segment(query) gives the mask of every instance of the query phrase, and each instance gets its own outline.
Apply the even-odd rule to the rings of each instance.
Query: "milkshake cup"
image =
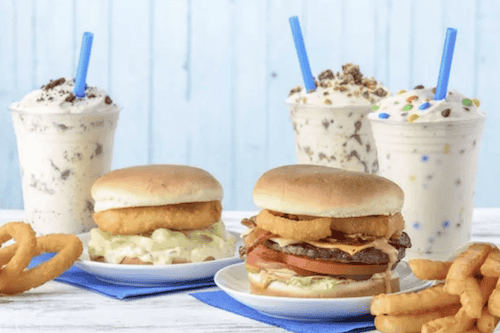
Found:
[[[342,73],[338,72],[334,74],[330,69],[319,74],[315,90],[307,93],[300,86],[292,89],[286,103],[289,107],[291,120],[293,125],[298,163],[322,165],[349,170],[377,174],[379,169],[376,148],[367,116],[372,110],[372,105],[391,93],[375,79],[363,77],[358,66],[351,64],[344,64]]]
[[[434,100],[434,90],[418,86],[415,90],[401,93],[382,101],[375,108],[376,112],[369,115],[378,153],[380,168],[380,175],[397,183],[404,191],[405,201],[402,211],[405,222],[405,231],[410,237],[413,246],[405,252],[408,259],[421,258],[436,260],[445,260],[458,248],[470,240],[472,215],[478,163],[478,155],[486,117],[479,109],[479,101],[473,101],[454,91],[450,91],[445,100]]]
[[[72,78],[62,78],[51,82],[39,90],[34,91],[9,107],[16,134],[23,190],[24,207],[26,222],[30,223],[35,231],[40,234],[59,233],[71,233],[76,234],[88,231],[95,226],[92,218],[94,211],[90,189],[96,179],[111,170],[114,135],[119,115],[120,109],[103,90],[93,87],[86,87],[84,98],[78,98],[73,95],[74,82]]]

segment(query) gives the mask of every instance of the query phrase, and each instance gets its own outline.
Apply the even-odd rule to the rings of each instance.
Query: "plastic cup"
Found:
[[[350,106],[340,107],[318,106],[295,104],[288,104],[290,111],[290,117],[294,128],[297,158],[299,164],[311,164],[329,166],[349,170],[377,174],[379,168],[375,143],[371,131],[371,125],[366,116],[372,111],[370,106]]]
[[[411,239],[412,247],[406,251],[406,259],[421,258],[436,260],[445,260],[458,248],[470,240],[472,215],[473,209],[479,152],[486,116],[475,119],[448,122],[418,123],[398,123],[380,119],[370,119],[379,157],[380,175],[394,181],[403,189],[405,196],[402,214],[405,220],[405,230]]]
[[[69,233],[76,234],[86,232],[95,226],[93,219],[93,202],[90,191],[93,184],[98,177],[110,171],[113,153],[114,136],[119,116],[120,108],[116,106],[115,110],[90,113],[68,113],[64,114],[34,113],[10,109],[16,135],[22,181],[23,197],[26,222],[30,223],[35,231],[40,234],[59,233]]]

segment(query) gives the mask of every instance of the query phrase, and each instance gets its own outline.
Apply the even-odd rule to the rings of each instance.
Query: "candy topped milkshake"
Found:
[[[335,73],[330,70],[326,70],[319,74],[315,90],[307,92],[300,85],[292,89],[286,102],[290,109],[290,115],[294,129],[298,162],[302,164],[314,164],[330,166],[355,171],[378,173],[377,155],[371,131],[370,124],[366,118],[373,104],[390,95],[390,91],[372,77],[364,77],[358,66],[349,63],[342,66],[342,72]]]
[[[25,96],[20,102],[14,103],[9,107],[16,132],[23,189],[24,207],[27,221],[32,225],[35,231],[42,234],[55,233],[79,233],[88,231],[95,225],[92,219],[93,211],[93,201],[90,194],[90,188],[97,178],[110,171],[113,149],[114,134],[118,119],[120,109],[104,91],[95,87],[86,86],[84,98],[79,98],[74,95],[74,78],[60,78],[49,83]]]
[[[394,181],[404,190],[405,202],[402,213],[406,222],[406,231],[412,240],[413,247],[407,251],[407,258],[423,258],[445,260],[452,252],[470,239],[471,224],[476,180],[479,149],[486,116],[479,108],[480,102],[476,99],[471,99],[453,90],[449,90],[444,100],[434,100],[435,89],[426,89],[422,86],[418,86],[407,92],[403,90],[396,95],[383,100],[373,107],[374,112],[369,117],[377,147],[380,166],[380,175]]]

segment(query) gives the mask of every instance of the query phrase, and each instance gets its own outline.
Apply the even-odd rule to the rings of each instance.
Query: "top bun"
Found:
[[[223,190],[221,184],[208,172],[199,168],[183,165],[146,165],[115,170],[97,179],[91,190],[92,197],[95,201],[94,210],[96,212],[117,208],[152,206],[197,202],[221,201],[223,197]]]
[[[402,189],[395,183],[385,178],[367,173],[353,172],[335,168],[313,165],[288,165],[269,170],[260,177],[253,190],[253,198],[255,205],[261,208],[283,213],[325,217],[353,217],[375,215],[390,215],[400,212],[403,205],[404,195]]]

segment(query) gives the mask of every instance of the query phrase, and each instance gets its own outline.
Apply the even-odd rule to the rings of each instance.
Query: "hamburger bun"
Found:
[[[390,215],[400,212],[403,205],[404,197],[402,189],[395,183],[385,178],[370,174],[320,166],[299,164],[279,167],[266,172],[258,180],[253,191],[253,198],[255,205],[261,208],[283,213],[323,217],[351,217],[373,215]]]
[[[292,283],[278,279],[272,280],[265,288],[261,282],[261,274],[252,273],[248,273],[248,277],[250,286],[250,292],[253,294],[282,297],[311,298],[335,298],[358,297],[371,296],[380,294],[386,292],[386,283],[383,277],[378,277],[362,281],[346,280],[339,280],[332,278],[325,278],[325,285],[330,283],[336,287],[330,288],[318,284],[318,287],[296,283]],[[389,282],[392,293],[400,291],[399,277],[398,273],[393,271]]]
[[[185,165],[145,165],[115,170],[99,178],[94,184],[90,192],[95,202],[94,207],[94,213],[110,209],[133,207],[155,206],[197,202],[221,201],[223,197],[223,189],[220,183],[208,172],[199,168]]]

